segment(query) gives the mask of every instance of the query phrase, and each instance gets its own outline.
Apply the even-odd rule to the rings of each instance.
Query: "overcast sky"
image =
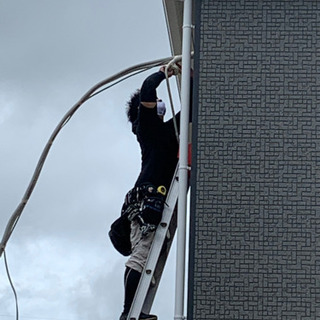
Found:
[[[125,104],[131,93],[142,84],[142,80],[157,68],[131,78],[91,99],[79,109],[54,142],[35,189],[7,246],[6,250],[11,275],[18,295],[20,319],[85,320],[116,320],[122,311],[123,295],[123,273],[126,259],[114,250],[107,236],[110,224],[119,216],[124,194],[133,186],[140,169],[140,150],[125,116]],[[30,180],[40,155],[53,130],[64,115],[81,96],[96,83],[130,66],[171,55],[163,8],[161,0],[12,0],[0,2],[0,152],[0,231],[2,236],[7,222],[21,199]],[[175,258],[173,249],[152,311],[162,319],[173,319]],[[15,319],[14,297],[5,272],[3,255],[0,261],[0,320]],[[166,92],[164,82],[160,91],[164,96]]]

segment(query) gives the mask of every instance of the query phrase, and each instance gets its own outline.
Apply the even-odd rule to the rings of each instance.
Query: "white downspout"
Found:
[[[182,50],[182,66],[181,89],[181,104],[180,137],[180,148],[179,171],[179,190],[177,227],[178,225],[177,236],[176,278],[175,299],[175,315],[174,317],[176,320],[185,319],[184,314],[185,269],[186,251],[186,224],[188,177],[188,140],[189,120],[190,98],[190,80],[191,58],[192,21],[192,0],[184,0],[183,27]]]

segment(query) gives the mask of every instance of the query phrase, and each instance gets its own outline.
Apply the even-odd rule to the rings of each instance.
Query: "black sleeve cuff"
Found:
[[[165,73],[160,71],[159,71],[155,73],[146,78],[142,85],[140,93],[140,98],[142,102],[156,102],[157,98],[156,89],[159,85],[165,78]]]

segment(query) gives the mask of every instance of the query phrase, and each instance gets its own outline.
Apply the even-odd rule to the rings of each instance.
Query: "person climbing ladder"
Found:
[[[170,186],[178,160],[178,151],[179,145],[176,136],[173,118],[167,121],[163,121],[166,110],[164,102],[158,98],[156,89],[165,78],[165,65],[159,71],[152,74],[145,79],[140,89],[133,93],[127,104],[127,116],[132,125],[132,132],[135,134],[141,150],[141,170],[133,188],[126,194],[120,215],[129,225],[128,232],[130,232],[130,249],[126,250],[130,256],[127,262],[124,277],[125,290],[123,311],[119,320],[126,320],[129,312],[144,268],[157,226],[160,222],[166,193]],[[152,320],[157,320],[157,316],[141,313],[139,319]],[[180,125],[180,111],[175,116],[178,129]],[[175,72],[169,69],[167,74],[170,78]]]

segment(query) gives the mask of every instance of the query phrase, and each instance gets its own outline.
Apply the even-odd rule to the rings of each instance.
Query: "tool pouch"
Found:
[[[131,229],[130,222],[127,217],[126,215],[121,215],[120,217],[113,222],[110,228],[110,230],[108,234],[111,241],[115,249],[120,253],[125,256],[127,256],[131,254],[131,248],[130,235]]]
[[[142,200],[139,214],[136,216],[138,223],[139,221],[141,231],[143,236],[148,234],[150,232],[155,231],[157,227],[161,221],[162,217],[162,213],[164,208],[164,199],[161,197],[147,197]]]
[[[126,194],[124,203],[121,212],[121,216],[112,223],[109,233],[109,237],[113,245],[118,252],[125,256],[131,255],[131,244],[130,239],[131,221],[137,220],[140,226],[142,236],[146,236],[150,232],[155,231],[161,220],[165,201],[165,196],[157,191],[155,187],[149,184],[143,186],[138,188],[134,188]]]

